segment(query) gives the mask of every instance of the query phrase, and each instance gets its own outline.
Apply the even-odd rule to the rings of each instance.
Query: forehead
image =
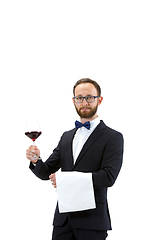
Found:
[[[93,84],[91,83],[81,83],[83,84],[79,84],[75,89],[75,96],[77,96],[82,95],[80,96],[94,95],[94,96],[97,95],[97,90]]]

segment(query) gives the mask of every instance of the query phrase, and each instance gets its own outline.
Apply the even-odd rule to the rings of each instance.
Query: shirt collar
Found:
[[[91,130],[95,129],[100,122],[100,118],[98,117],[94,119],[95,120],[90,121],[91,127],[90,128]]]

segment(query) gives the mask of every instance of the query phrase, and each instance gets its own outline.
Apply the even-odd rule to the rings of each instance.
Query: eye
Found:
[[[86,96],[87,100],[92,100],[93,98],[93,96],[87,96],[87,98]]]
[[[76,100],[82,100],[82,97],[76,97]]]

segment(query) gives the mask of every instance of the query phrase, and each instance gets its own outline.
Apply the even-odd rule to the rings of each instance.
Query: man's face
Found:
[[[81,119],[83,118],[87,119],[87,118],[92,120],[93,119],[97,117],[97,109],[98,107],[101,103],[103,98],[101,97],[98,98],[97,97],[93,103],[88,103],[85,98],[84,101],[81,103],[76,103],[73,99],[75,107],[78,114],[81,118]],[[75,97],[80,97],[93,96],[97,96],[98,94],[97,90],[93,84],[89,83],[81,83],[83,84],[79,84],[75,89]]]

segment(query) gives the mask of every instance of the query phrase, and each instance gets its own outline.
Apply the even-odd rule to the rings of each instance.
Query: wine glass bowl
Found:
[[[35,140],[43,133],[41,131],[37,132],[39,131],[32,131],[30,132],[25,132],[25,135],[29,137],[31,139],[32,139],[34,145]]]

